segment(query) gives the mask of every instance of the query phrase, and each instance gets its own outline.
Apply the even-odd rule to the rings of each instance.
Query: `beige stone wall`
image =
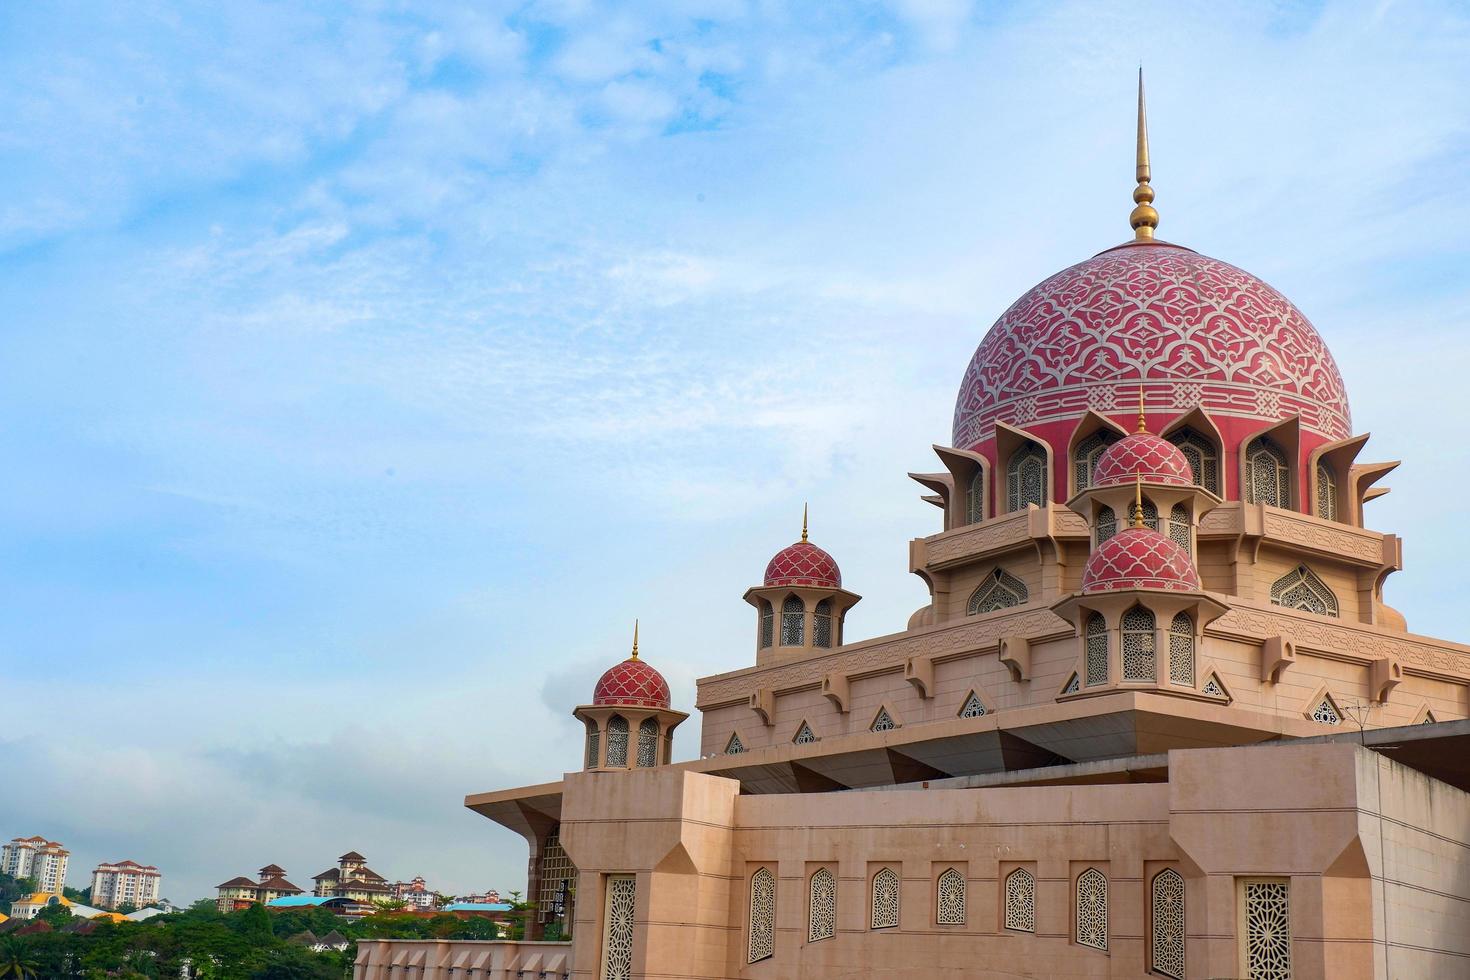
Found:
[[[413,941],[362,940],[358,943],[353,980],[474,980],[563,980],[570,968],[571,944],[562,942],[454,941],[443,940]]]

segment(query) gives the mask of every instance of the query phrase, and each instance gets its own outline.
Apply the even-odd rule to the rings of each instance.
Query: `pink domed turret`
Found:
[[[1186,487],[1195,486],[1196,480],[1187,459],[1177,447],[1163,438],[1140,430],[1108,447],[1098,459],[1093,472],[1092,487],[1107,487],[1131,484],[1140,479],[1147,484]]]
[[[666,709],[670,707],[671,699],[669,686],[660,672],[638,657],[637,628],[635,624],[635,636],[631,655],[625,660],[613,666],[603,673],[594,690],[593,706],[620,705]]]
[[[1094,549],[1084,568],[1082,576],[1082,592],[1091,593],[1131,589],[1151,589],[1171,591],[1199,591],[1200,583],[1197,572],[1187,552],[1177,544],[1155,530],[1136,524],[1119,532]]]
[[[796,586],[820,588],[841,588],[841,572],[834,558],[824,550],[808,541],[807,517],[804,509],[802,536],[800,541],[782,549],[768,563],[764,577],[764,586]]]
[[[584,768],[589,771],[644,769],[668,764],[671,760],[673,731],[688,715],[672,709],[669,685],[661,673],[638,657],[638,627],[636,619],[631,656],[603,672],[595,688],[592,703],[576,707],[572,714],[586,725]]]

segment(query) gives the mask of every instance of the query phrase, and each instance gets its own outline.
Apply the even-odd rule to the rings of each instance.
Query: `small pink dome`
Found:
[[[1092,485],[1098,487],[1132,484],[1139,478],[1146,483],[1176,486],[1192,486],[1196,483],[1191,467],[1181,451],[1171,443],[1161,437],[1144,432],[1136,432],[1108,447],[1098,459],[1094,469]]]
[[[642,660],[631,657],[606,670],[595,687],[593,705],[623,705],[666,709],[670,707],[671,699],[669,686],[660,672]]]
[[[834,558],[822,549],[807,541],[800,541],[781,550],[771,559],[765,571],[764,582],[765,586],[804,586],[822,588],[841,588],[841,572]]]
[[[1119,532],[1094,550],[1085,565],[1082,577],[1082,591],[1088,593],[1135,589],[1153,589],[1175,591],[1198,591],[1200,587],[1198,575],[1187,552],[1173,541],[1151,528],[1129,527]]]

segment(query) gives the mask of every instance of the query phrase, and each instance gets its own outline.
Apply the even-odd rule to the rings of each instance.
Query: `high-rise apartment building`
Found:
[[[92,904],[105,909],[115,909],[123,905],[142,907],[158,901],[162,875],[155,866],[143,866],[129,859],[115,863],[102,863],[94,870],[92,878]]]
[[[35,878],[39,892],[60,893],[64,885],[69,852],[58,843],[39,836],[27,838],[16,838],[0,847],[0,871],[16,878]]]

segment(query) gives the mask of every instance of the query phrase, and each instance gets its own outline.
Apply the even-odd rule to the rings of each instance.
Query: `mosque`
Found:
[[[911,474],[934,513],[934,533],[910,542],[909,565],[931,594],[901,632],[847,643],[843,620],[861,596],[846,588],[836,559],[807,536],[776,553],[750,590],[752,663],[698,681],[700,759],[671,762],[672,733],[685,719],[658,670],[637,652],[609,668],[575,715],[585,726],[585,768],[540,785],[469,795],[466,806],[527,839],[530,912],[526,942],[362,942],[355,977],[475,980],[793,980],[797,978],[1246,978],[1266,980],[1470,978],[1470,647],[1414,634],[1383,598],[1384,581],[1403,565],[1399,538],[1365,527],[1365,510],[1396,463],[1368,461],[1333,357],[1314,326],[1280,293],[1242,269],[1157,238],[1141,78],[1132,239],[1051,276],[1019,297],[986,334],[960,382],[950,446],[935,446],[935,471]]]

